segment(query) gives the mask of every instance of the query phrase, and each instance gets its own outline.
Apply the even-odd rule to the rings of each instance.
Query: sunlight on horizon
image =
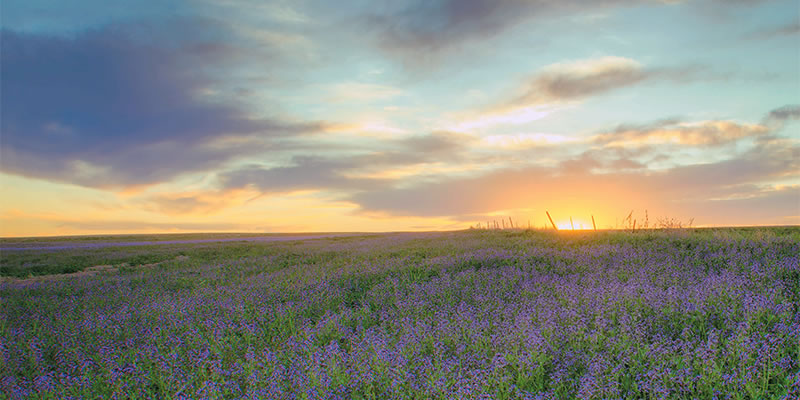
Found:
[[[590,219],[588,222],[580,219],[573,218],[572,224],[569,220],[561,220],[555,223],[559,230],[589,230],[593,229],[592,224]]]
[[[3,3],[0,78],[0,236],[150,232],[260,232],[454,230],[511,218],[516,226],[548,227],[547,210],[562,230],[592,229],[591,214],[599,229],[616,228],[633,209],[638,220],[664,218],[705,226],[800,225],[799,105],[800,61],[797,57],[796,0],[716,2],[713,8],[726,18],[699,11],[700,0],[666,1],[545,2],[469,0],[400,1],[390,7],[378,2],[259,2],[241,0],[181,2],[168,7],[155,0],[143,0],[130,7],[37,0],[8,0]]]

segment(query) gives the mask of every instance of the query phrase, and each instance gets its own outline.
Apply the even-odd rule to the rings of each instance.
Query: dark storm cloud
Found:
[[[164,181],[185,172],[205,170],[253,150],[252,146],[216,144],[212,142],[226,137],[291,135],[318,129],[317,125],[292,124],[274,120],[248,118],[243,105],[202,100],[201,93],[215,83],[202,75],[201,70],[216,61],[213,57],[221,52],[228,54],[233,50],[223,43],[191,44],[185,48],[173,43],[164,48],[137,42],[122,30],[112,28],[81,33],[72,38],[53,37],[2,30],[2,170],[14,174],[69,182],[89,186],[116,186]]]

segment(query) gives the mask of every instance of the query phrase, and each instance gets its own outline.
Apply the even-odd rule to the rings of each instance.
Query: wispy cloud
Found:
[[[221,173],[219,179],[222,187],[226,189],[251,187],[264,193],[276,193],[303,190],[333,190],[341,193],[363,190],[378,190],[394,183],[396,178],[389,174],[381,178],[376,168],[382,170],[447,161],[456,161],[474,139],[466,135],[443,132],[427,134],[398,139],[381,141],[373,146],[372,150],[365,151],[357,149],[339,157],[328,155],[313,156],[309,155],[293,156],[288,164],[277,166],[251,165]]]
[[[14,220],[21,232],[34,232],[27,221],[80,219],[149,220],[155,224],[128,229],[169,229],[164,221],[228,221],[254,227],[245,215],[263,211],[291,221],[313,212],[315,221],[375,228],[439,227],[476,216],[554,204],[564,207],[606,202],[609,211],[624,202],[691,208],[773,206],[772,215],[799,215],[785,206],[798,187],[797,62],[790,44],[798,32],[793,0],[416,0],[349,2],[270,0],[198,0],[176,4],[147,0],[128,6],[77,7],[47,0],[12,0],[5,5],[1,45],[0,191],[10,192],[8,206],[28,213]],[[61,199],[73,196],[82,204],[74,215],[45,198]],[[759,116],[764,105],[786,105]],[[57,232],[95,229],[76,225]]]
[[[744,37],[748,39],[770,39],[778,37],[789,37],[800,34],[800,22],[796,21],[794,21],[777,26],[768,27],[749,33]]]
[[[511,149],[518,150],[532,147],[547,146],[556,146],[579,142],[582,140],[570,136],[544,133],[517,133],[519,134],[497,135],[488,135],[483,138],[481,145],[491,148]]]
[[[598,208],[613,208],[611,202],[627,197],[630,207],[647,207],[665,210],[700,210],[705,202],[724,199],[727,207],[735,208],[744,202],[775,205],[771,215],[793,215],[791,197],[798,189],[784,190],[782,182],[800,179],[800,143],[795,139],[779,136],[767,126],[721,120],[685,122],[679,119],[666,119],[643,125],[623,125],[612,131],[599,133],[584,140],[567,142],[568,147],[583,149],[577,156],[562,155],[561,161],[550,165],[533,160],[526,165],[509,165],[487,172],[465,176],[442,177],[435,181],[386,188],[376,191],[365,190],[352,195],[352,201],[358,204],[367,212],[380,212],[398,215],[450,217],[458,219],[505,210],[539,207],[561,207],[563,201],[583,210],[591,204]],[[749,139],[754,139],[723,159],[654,169],[648,164],[674,151],[722,146]],[[783,107],[767,114],[776,118],[789,118],[795,115],[792,107]]]
[[[697,78],[702,69],[696,66],[647,68],[635,60],[622,57],[609,56],[604,57],[555,63],[541,69],[521,85],[521,94],[506,103],[507,107],[513,107],[562,101],[579,100],[590,96],[594,96],[642,83],[646,81],[662,81],[687,82]]]
[[[264,193],[278,193],[305,190],[321,190],[334,188],[338,190],[351,190],[379,183],[371,180],[353,179],[344,176],[343,172],[356,166],[351,161],[326,158],[322,157],[299,156],[293,158],[290,164],[285,166],[269,167],[254,165],[248,166],[220,174],[220,182],[224,188],[244,188],[251,187]]]
[[[593,142],[604,146],[615,147],[632,147],[673,144],[678,145],[701,146],[718,146],[734,142],[741,139],[766,134],[769,130],[766,126],[755,124],[746,124],[729,121],[700,121],[685,123],[672,120],[665,120],[651,125],[641,126],[621,126],[611,132],[599,134],[593,137]]]
[[[731,186],[745,189],[739,194],[763,190],[756,189],[772,179],[784,179],[791,176],[798,177],[798,164],[796,160],[799,148],[760,147],[729,160],[708,164],[684,166],[655,172],[644,169],[634,161],[622,159],[612,160],[628,170],[611,173],[592,173],[592,169],[605,163],[590,156],[563,163],[555,167],[528,167],[520,169],[505,169],[474,177],[461,177],[405,187],[361,192],[353,195],[352,200],[368,211],[378,211],[395,215],[444,216],[484,215],[495,211],[531,207],[541,210],[548,208],[562,208],[565,204],[578,209],[594,209],[600,211],[618,206],[621,200],[629,207],[659,209],[665,212],[680,210],[682,202],[703,202],[725,195],[729,196]],[[783,195],[780,210],[772,210],[772,214],[791,215],[797,203],[787,202]]]
[[[216,213],[224,209],[241,206],[258,197],[260,193],[255,191],[243,189],[228,189],[224,190],[207,189],[203,190],[182,191],[153,194],[147,194],[135,197],[134,204],[144,209],[166,215],[177,216],[198,214],[209,215]]]
[[[92,221],[63,220],[59,221],[52,221],[58,228],[102,233],[125,232],[137,231],[138,232],[168,232],[172,231],[177,232],[193,231],[198,232],[217,232],[232,231],[239,232],[252,230],[253,227],[246,224],[236,223],[214,222],[205,223],[189,222],[147,222],[131,220],[116,220]]]
[[[771,126],[776,129],[781,129],[787,123],[791,121],[800,119],[800,105],[786,105],[784,106],[770,111],[764,119],[764,123]]]
[[[388,11],[376,12],[367,18],[368,23],[378,31],[382,46],[388,50],[411,56],[422,54],[428,55],[453,49],[469,42],[491,38],[521,23],[555,15],[591,11],[595,13],[598,9],[646,4],[664,4],[677,3],[681,1],[657,0],[564,0],[560,1],[540,0],[437,0],[416,3],[410,6],[394,8]]]
[[[342,82],[326,86],[324,89],[328,94],[328,101],[336,102],[359,103],[364,103],[391,99],[405,94],[406,92],[399,88],[386,85],[360,82]]]
[[[541,68],[520,82],[504,98],[474,110],[454,114],[442,125],[447,129],[467,132],[485,130],[504,125],[523,125],[546,117],[563,109],[571,107],[591,97],[598,96],[642,84],[663,82],[684,83],[714,78],[706,68],[697,66],[659,67],[647,67],[635,60],[623,57],[607,56],[595,58],[558,62]]]

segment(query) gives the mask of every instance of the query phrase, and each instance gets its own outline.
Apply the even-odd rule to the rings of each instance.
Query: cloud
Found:
[[[638,62],[630,59],[619,57],[603,57],[601,58],[553,64],[541,70],[532,80],[529,91],[514,103],[529,103],[538,98],[551,99],[555,100],[581,98],[593,94],[600,93],[635,84],[649,77]]]
[[[371,151],[340,155],[339,157],[302,155],[294,156],[288,165],[273,167],[253,165],[221,173],[219,177],[221,187],[226,189],[252,187],[264,193],[275,193],[302,190],[323,190],[330,189],[341,191],[377,190],[389,186],[394,180],[387,178],[375,178],[363,177],[376,169],[381,170],[391,168],[447,161],[457,161],[460,155],[474,139],[465,135],[443,132],[434,133],[378,142]]]
[[[479,109],[452,113],[441,124],[444,129],[462,132],[486,131],[487,133],[492,132],[499,126],[518,125],[525,125],[537,120],[542,119],[567,107],[568,106],[549,104],[541,104],[517,106],[504,104],[488,107],[483,107]]]
[[[764,123],[776,130],[782,129],[788,122],[800,119],[800,105],[786,105],[784,106],[770,111],[764,119]]]
[[[492,38],[517,25],[529,21],[561,14],[590,12],[598,9],[646,4],[661,4],[678,3],[682,1],[658,0],[564,0],[560,1],[544,0],[435,0],[415,2],[411,5],[372,13],[366,18],[367,24],[377,31],[382,48],[409,56],[429,55],[459,47],[467,43]]]
[[[787,139],[771,135],[768,126],[721,120],[686,122],[680,119],[672,118],[641,125],[621,125],[612,131],[602,132],[584,139],[570,139],[562,136],[529,134],[507,138],[497,135],[482,139],[456,133],[440,132],[397,139],[376,141],[365,148],[340,148],[341,155],[295,155],[287,164],[276,166],[252,165],[220,174],[220,187],[224,189],[249,188],[264,193],[277,193],[301,190],[328,191],[360,205],[365,212],[380,212],[424,216],[459,216],[475,214],[537,201],[527,193],[544,193],[551,187],[562,187],[566,182],[577,187],[597,187],[603,183],[602,190],[627,186],[632,194],[638,190],[664,194],[666,198],[676,199],[686,195],[680,190],[708,194],[716,192],[702,188],[709,181],[722,186],[758,182],[762,179],[782,179],[797,166],[797,144]],[[717,147],[737,142],[747,138],[754,138],[750,150],[731,159],[708,164],[673,167],[666,172],[650,168],[652,161],[670,157],[663,145],[672,145],[683,150]],[[792,114],[784,107],[769,114],[785,118]],[[467,164],[473,167],[459,169],[446,166]],[[525,155],[518,154],[520,145],[525,147]]]
[[[311,18],[300,9],[296,8],[297,5],[290,5],[283,1],[275,2],[266,2],[259,0],[198,0],[197,2],[210,7],[213,11],[225,10],[232,11],[237,14],[254,15],[263,16],[264,18],[286,24],[307,24],[311,22]]]
[[[368,102],[386,100],[406,94],[403,90],[394,87],[383,85],[359,82],[342,82],[334,84],[328,86],[325,90],[329,93],[328,100],[334,102]]]
[[[412,6],[388,14],[371,16],[369,20],[372,25],[380,29],[381,43],[385,48],[403,51],[435,52],[476,38],[493,36],[527,18],[534,11],[533,2],[482,0],[446,0],[442,1],[420,2]]]
[[[532,148],[546,146],[554,146],[570,144],[579,142],[579,139],[564,135],[541,133],[518,133],[520,134],[498,135],[489,135],[484,137],[482,144],[491,148],[512,149],[519,149]]]
[[[226,208],[242,206],[258,197],[260,193],[248,190],[232,189],[221,190],[206,189],[196,190],[148,194],[134,198],[133,203],[145,210],[152,211],[171,216],[198,214],[208,215],[216,213]]]
[[[105,233],[122,231],[127,232],[133,231],[152,232],[175,231],[216,232],[227,231],[254,231],[253,227],[244,224],[217,222],[202,223],[180,222],[148,222],[128,220],[81,221],[73,221],[69,220],[57,221],[52,222],[59,228],[64,228],[85,231],[93,231]]]
[[[362,21],[378,39],[379,46],[391,54],[395,54],[415,65],[420,65],[423,60],[432,59],[474,43],[483,42],[499,36],[518,25],[529,24],[535,29],[534,22],[547,22],[562,16],[577,15],[594,15],[605,12],[610,9],[640,6],[676,6],[684,4],[697,5],[717,14],[724,14],[730,9],[755,6],[769,0],[558,0],[431,0],[404,2],[376,2],[373,11],[361,17]],[[790,33],[794,32],[792,25],[780,29],[777,34]]]
[[[792,22],[778,26],[775,26],[758,30],[750,33],[744,37],[748,39],[770,39],[778,37],[785,37],[800,34],[800,22],[796,21],[792,21]]]
[[[223,188],[238,188],[253,187],[264,193],[277,193],[301,190],[317,190],[331,188],[339,190],[354,189],[370,183],[367,181],[350,179],[344,176],[342,172],[355,166],[354,162],[347,160],[339,160],[320,157],[302,156],[292,158],[291,165],[276,167],[268,167],[253,165],[220,174],[220,181]]]
[[[2,30],[2,170],[9,173],[97,187],[134,185],[164,181],[186,172],[203,171],[255,151],[252,142],[249,146],[221,143],[220,139],[236,137],[267,138],[300,134],[321,129],[320,125],[250,117],[247,105],[230,102],[215,102],[202,96],[215,82],[201,73],[228,47],[224,44],[156,46],[137,42],[120,27],[82,32],[71,39]]]
[[[618,89],[635,85],[647,81],[672,81],[683,82],[698,78],[698,74],[702,69],[698,67],[676,67],[646,68],[636,61],[628,58],[609,56],[589,59],[556,63],[547,66],[536,72],[522,87],[522,94],[506,103],[505,107],[516,107],[564,101],[578,100],[591,96],[603,94]]]
[[[732,215],[747,218],[740,223],[744,224],[761,225],[771,224],[776,225],[797,225],[800,221],[800,185],[773,187],[765,189],[757,188],[726,199],[720,199],[690,205],[692,214],[707,220],[718,220],[722,221],[729,220]]]
[[[151,199],[150,201],[156,208],[160,212],[168,214],[188,214],[200,212],[206,214],[219,208],[219,205],[204,199],[202,199],[195,195],[184,195],[175,197],[171,196],[168,197],[164,196]]]
[[[613,56],[559,62],[545,66],[520,82],[500,99],[470,111],[453,114],[451,118],[442,125],[447,129],[466,132],[483,131],[489,133],[498,126],[511,125],[524,125],[567,108],[573,107],[589,97],[598,96],[624,88],[651,82],[685,83],[697,80],[719,79],[705,67],[694,65],[667,67],[647,67],[633,59]]]
[[[405,149],[407,154],[412,155],[417,155],[441,157],[456,153],[464,149],[467,145],[476,139],[471,136],[457,133],[447,132],[434,132],[430,134],[413,136],[396,141],[401,147]]]
[[[786,192],[772,193],[778,183],[800,179],[800,144],[795,140],[775,135],[765,125],[720,121],[685,122],[672,118],[643,125],[622,125],[613,131],[596,135],[586,141],[584,151],[576,157],[563,159],[551,166],[533,163],[520,167],[505,166],[479,175],[451,177],[441,176],[435,180],[375,190],[365,190],[352,194],[350,199],[368,213],[377,212],[400,216],[450,217],[460,219],[506,210],[548,207],[560,207],[566,202],[580,207],[614,208],[609,203],[625,199],[631,203],[625,206],[678,211],[696,212],[713,200],[744,201],[749,198],[765,198],[761,200],[747,200],[761,204],[777,204],[770,215],[797,215],[788,205]],[[647,160],[660,159],[667,155],[663,144],[668,143],[685,148],[700,148],[725,145],[750,137],[756,138],[746,149],[719,161],[676,166],[666,169],[649,169]],[[783,107],[768,113],[771,118],[796,118],[794,107]],[[571,147],[581,146],[572,142]]]
[[[730,193],[727,188],[750,184],[757,184],[778,178],[797,177],[798,166],[797,158],[799,150],[796,146],[787,152],[777,149],[760,149],[730,160],[709,164],[685,166],[659,172],[642,169],[601,174],[592,173],[589,169],[603,164],[592,157],[564,163],[554,168],[530,167],[519,169],[503,169],[479,176],[442,179],[436,182],[377,191],[365,191],[353,195],[351,200],[367,212],[381,212],[399,216],[444,216],[483,215],[501,210],[528,208],[542,209],[560,207],[565,203],[577,204],[578,208],[594,207],[598,209],[610,207],[611,201],[618,208],[620,199],[626,199],[628,207],[678,209],[683,202],[704,202]],[[784,208],[773,213],[794,213]]]
[[[654,190],[656,185],[662,185],[666,188],[670,188],[670,196],[681,196],[685,199],[692,198],[714,198],[721,190],[731,187],[747,184],[760,184],[774,180],[794,179],[800,177],[800,146],[796,143],[775,139],[760,143],[747,151],[733,158],[713,163],[698,164],[681,166],[656,174],[653,181],[645,186]]]
[[[591,149],[583,152],[579,156],[567,159],[557,164],[554,173],[562,175],[576,175],[592,173],[615,173],[646,169],[647,165],[634,159],[638,156],[642,156],[643,152],[638,152],[627,149]]]
[[[674,120],[662,120],[653,124],[640,126],[622,125],[611,132],[595,135],[592,140],[596,144],[611,147],[632,147],[671,144],[689,146],[718,146],[734,142],[744,138],[753,137],[766,134],[770,131],[766,126],[755,124],[747,124],[730,121],[704,121],[685,123]]]

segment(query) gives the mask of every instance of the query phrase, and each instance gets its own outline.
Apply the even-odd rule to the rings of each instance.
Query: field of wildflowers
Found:
[[[0,286],[3,318],[0,322],[0,398],[152,398],[403,399],[620,399],[749,399],[800,399],[800,227],[744,230],[687,230],[676,232],[585,232],[487,231],[398,234],[306,240],[294,242],[201,244],[184,249],[174,244],[150,245],[155,253],[183,255],[146,267],[127,266],[87,276],[33,281],[6,279]],[[141,257],[142,248],[114,249],[120,260],[128,250]]]

